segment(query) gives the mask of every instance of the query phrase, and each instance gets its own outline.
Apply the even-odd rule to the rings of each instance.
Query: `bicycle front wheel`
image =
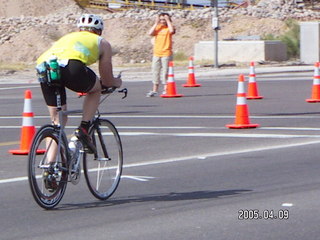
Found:
[[[123,159],[123,152],[120,137],[114,125],[109,120],[103,119],[98,119],[93,125],[90,131],[90,134],[97,149],[97,154],[89,154],[85,153],[83,158],[84,164],[84,172],[87,184],[90,191],[95,197],[101,200],[106,200],[114,193],[118,186],[120,181],[122,171]]]
[[[60,144],[60,149],[58,150],[58,140],[59,131],[53,125],[46,125],[39,129],[39,130],[35,136],[31,146],[28,158],[28,176],[30,188],[34,198],[38,205],[46,209],[50,209],[56,206],[61,201],[66,189],[68,176],[67,167],[67,146],[65,140],[62,140]]]

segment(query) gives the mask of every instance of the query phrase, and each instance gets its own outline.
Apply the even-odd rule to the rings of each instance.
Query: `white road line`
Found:
[[[233,137],[244,138],[320,138],[320,135],[301,135],[281,134],[249,134],[241,133],[237,134],[233,133],[166,133],[160,132],[162,133],[150,132],[123,132],[121,131],[118,133],[122,136],[138,136],[147,135],[168,136],[189,137],[230,137],[235,138]]]
[[[124,168],[137,167],[151,165],[170,163],[176,162],[193,160],[196,161],[195,159],[202,160],[202,161],[211,157],[217,157],[230,155],[247,153],[263,151],[275,150],[278,149],[296,147],[315,144],[319,144],[320,140],[311,140],[313,141],[308,141],[301,143],[284,144],[275,146],[261,147],[251,148],[239,150],[232,151],[228,151],[212,153],[208,153],[200,155],[197,155],[185,157],[180,157],[164,159],[157,160],[146,162],[135,163],[129,164],[124,165]]]
[[[0,88],[0,90],[5,90],[20,89],[24,89],[33,88],[37,88],[40,86],[28,86],[30,85],[26,86],[12,87]]]
[[[267,134],[261,133],[242,133],[244,132],[236,133],[213,133],[207,132],[205,133],[199,132],[183,133],[179,132],[175,133],[169,132],[161,132],[139,131],[125,131],[119,130],[119,134],[122,136],[144,136],[148,135],[153,136],[164,136],[187,137],[219,137],[242,138],[270,138],[268,139],[277,138],[275,139],[284,138],[320,138],[320,135],[296,134],[271,134],[265,133]],[[4,129],[7,128],[11,129],[16,128],[22,128],[15,126],[0,127]],[[70,126],[66,129],[75,129],[77,126]],[[161,128],[164,129],[176,129],[173,127],[171,128]],[[199,129],[197,128],[189,128],[189,127],[185,129]],[[152,127],[152,129],[158,129],[157,127]],[[130,127],[124,127],[124,129],[128,129]],[[118,129],[123,129],[122,127],[118,127]],[[176,128],[181,130],[183,128]],[[142,130],[143,128],[137,128]],[[151,130],[151,128],[146,128]],[[136,127],[132,129],[137,129]],[[204,128],[199,128],[202,129]]]
[[[117,129],[205,129],[210,128],[212,127],[194,126],[116,126]],[[0,128],[6,128],[8,129],[13,128],[13,129],[17,128],[21,128],[21,126],[11,126],[5,125],[7,126],[1,126],[0,124]],[[66,126],[66,128],[76,128],[79,126]],[[222,128],[214,128],[217,129],[227,129],[224,127],[225,128],[220,127]],[[41,126],[36,126],[34,127],[38,128]]]
[[[222,130],[223,129],[227,130],[227,128],[225,127],[221,127],[201,126],[116,126],[117,129],[184,129],[188,130],[188,129],[192,130],[199,129]],[[279,130],[298,131],[320,131],[320,128],[302,127],[260,127],[256,129],[259,130]],[[21,128],[21,126],[17,126],[9,125],[1,126],[0,124],[0,128],[5,129],[14,129]],[[74,126],[70,125],[69,125],[64,128],[71,129],[79,127],[75,125]],[[41,126],[36,124],[35,128],[40,128]]]
[[[292,207],[293,205],[293,203],[284,203],[280,206],[287,207]]]
[[[193,119],[235,119],[234,115],[221,115],[217,116],[213,115],[120,115],[106,114],[108,115],[103,115],[100,117],[111,118],[164,118],[179,118],[188,119],[186,118]],[[249,118],[256,119],[316,119],[320,118],[320,115],[313,115],[308,116],[302,115],[271,115],[273,116],[268,115],[254,116],[254,115]],[[22,118],[21,114],[20,116],[0,116],[0,119],[17,119]],[[34,116],[35,119],[49,119],[49,117],[47,116],[41,116],[37,115],[39,116]],[[81,118],[81,115],[69,115],[69,118]]]
[[[248,153],[262,151],[276,150],[277,149],[288,148],[308,145],[315,144],[319,144],[320,140],[311,140],[313,141],[308,141],[301,143],[284,144],[275,146],[261,147],[242,149],[243,150],[228,151],[208,153],[200,155],[201,154],[190,156],[177,157],[173,158],[161,159],[152,161],[140,162],[128,164],[125,164],[123,167],[125,168],[140,167],[144,166],[171,163],[185,161],[193,160],[194,161],[204,161],[209,158],[212,157],[217,157],[230,155]],[[15,177],[17,178],[12,178],[4,179],[0,180],[0,184],[11,183],[15,182],[26,181],[28,177]]]
[[[18,177],[14,178],[4,179],[0,180],[0,184],[9,183],[15,182],[26,181],[28,180],[28,177]]]
[[[301,131],[316,131],[314,130],[319,131],[320,129],[320,128],[300,127],[262,127],[258,129],[271,130],[291,130],[298,131],[296,130]]]
[[[156,177],[146,176],[139,176],[127,175],[123,175],[122,174],[121,179],[125,179],[125,178],[134,180],[139,181],[146,182],[144,181],[149,181],[149,179],[153,179]]]

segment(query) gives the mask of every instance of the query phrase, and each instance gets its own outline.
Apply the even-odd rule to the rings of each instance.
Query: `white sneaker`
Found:
[[[151,92],[147,93],[146,97],[154,97],[158,95],[158,93],[154,91],[149,91]]]

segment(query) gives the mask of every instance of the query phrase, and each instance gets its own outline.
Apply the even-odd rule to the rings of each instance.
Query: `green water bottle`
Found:
[[[53,82],[56,82],[60,80],[60,67],[58,63],[57,58],[54,54],[53,56],[51,56],[49,60],[50,72],[50,77]]]

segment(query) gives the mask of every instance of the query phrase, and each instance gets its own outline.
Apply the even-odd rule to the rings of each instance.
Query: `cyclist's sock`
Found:
[[[80,127],[86,130],[86,132],[88,132],[90,124],[90,121],[81,121]]]

